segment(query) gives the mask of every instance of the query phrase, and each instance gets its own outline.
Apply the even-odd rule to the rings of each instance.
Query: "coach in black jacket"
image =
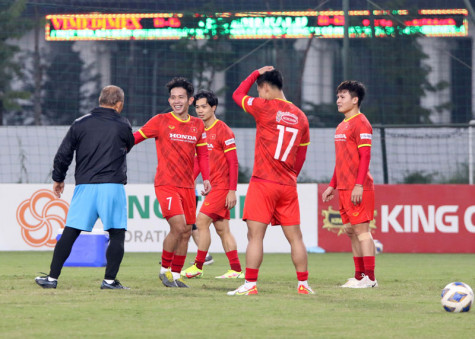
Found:
[[[54,159],[54,166],[52,176],[54,182],[53,190],[58,199],[64,191],[64,181],[68,169],[76,151],[76,162],[75,177],[76,185],[67,217],[66,226],[55,248],[49,275],[35,278],[36,283],[44,288],[56,288],[58,278],[65,261],[69,257],[73,245],[81,231],[91,231],[98,217],[100,217],[105,230],[109,232],[110,242],[106,253],[107,263],[104,280],[101,285],[101,289],[126,289],[116,278],[124,253],[125,232],[127,228],[127,220],[126,197],[124,187],[127,181],[126,155],[134,145],[134,139],[129,121],[124,117],[120,116],[124,103],[124,93],[122,89],[116,86],[106,86],[101,92],[99,103],[100,107],[95,108],[88,114],[74,121],[61,144]]]

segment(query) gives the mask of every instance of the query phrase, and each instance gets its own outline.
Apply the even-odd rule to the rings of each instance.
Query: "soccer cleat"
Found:
[[[229,296],[236,295],[256,295],[258,294],[257,285],[255,285],[249,288],[247,288],[245,284],[243,284],[237,289],[236,290],[227,292],[227,295],[231,295]]]
[[[170,270],[168,270],[164,273],[160,273],[159,276],[159,277],[162,282],[164,286],[169,287],[178,287],[177,283],[176,283]]]
[[[351,278],[349,278],[346,283],[340,286],[340,287],[345,288],[356,288],[356,287],[360,281],[353,277]]]
[[[215,278],[220,279],[231,279],[244,278],[244,274],[243,272],[239,272],[232,270],[228,270],[226,273],[220,276],[216,276]]]
[[[110,284],[103,280],[100,288],[103,289],[131,289],[127,287],[126,287],[121,284],[119,280],[114,280],[113,283]]]
[[[186,269],[182,271],[181,272],[181,276],[185,277],[189,279],[194,278],[201,278],[203,275],[203,270],[198,268],[197,268],[196,264],[193,264],[193,265]]]
[[[298,294],[315,294],[315,292],[309,286],[305,286],[302,284],[298,286]]]
[[[47,275],[45,276],[40,276],[35,278],[35,282],[40,286],[43,288],[51,288],[56,289],[57,285],[57,280],[51,281],[48,280],[49,276]]]
[[[211,255],[207,255],[205,259],[204,265],[209,265],[214,263],[213,257]]]
[[[353,288],[371,288],[378,287],[378,284],[376,278],[374,281],[370,280],[368,276],[365,276],[362,280],[358,281],[358,284]]]
[[[180,276],[180,278],[175,280],[175,282],[177,286],[177,287],[182,288],[189,288],[189,286],[185,284],[182,278]]]

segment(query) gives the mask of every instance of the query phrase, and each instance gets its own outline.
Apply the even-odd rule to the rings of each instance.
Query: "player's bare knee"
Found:
[[[362,232],[358,234],[357,233],[357,237],[360,242],[368,240],[372,240],[372,236],[370,232]]]
[[[355,231],[351,225],[352,224],[345,224],[343,227],[343,229],[347,236],[349,236],[351,238],[355,236],[356,236],[356,235]]]

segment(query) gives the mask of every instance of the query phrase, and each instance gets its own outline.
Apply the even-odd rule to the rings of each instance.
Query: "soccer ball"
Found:
[[[375,253],[376,254],[381,254],[383,251],[383,244],[378,240],[374,239]]]
[[[448,312],[467,312],[470,310],[474,297],[473,292],[469,285],[462,282],[452,282],[445,286],[441,294],[441,303],[444,309]]]

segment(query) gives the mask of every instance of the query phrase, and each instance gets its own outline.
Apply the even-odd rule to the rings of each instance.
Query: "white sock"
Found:
[[[160,270],[160,274],[162,274],[166,273],[169,269],[170,268],[165,268],[162,266]]]
[[[306,280],[304,281],[298,281],[298,286],[303,285],[304,287],[308,287],[308,281]]]
[[[172,272],[173,279],[175,280],[179,279],[181,275],[180,274],[179,272]]]
[[[114,282],[114,280],[110,280],[104,279],[105,282],[109,284],[115,283]]]
[[[47,280],[50,281],[56,281],[59,279],[52,278],[48,276]]]

